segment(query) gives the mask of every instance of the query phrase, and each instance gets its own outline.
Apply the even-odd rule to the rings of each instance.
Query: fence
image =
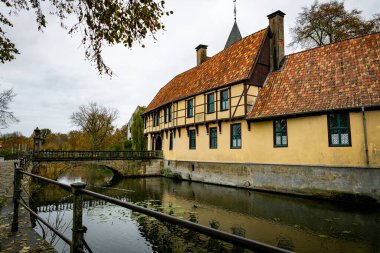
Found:
[[[87,229],[82,225],[83,203],[83,195],[87,195],[97,199],[105,201],[146,215],[157,219],[163,221],[212,237],[253,251],[273,253],[290,253],[291,251],[279,248],[222,231],[189,221],[177,218],[173,216],[148,209],[132,203],[126,202],[104,195],[91,191],[85,189],[86,183],[75,183],[68,185],[43,177],[27,172],[27,168],[29,163],[28,159],[25,158],[20,160],[20,163],[15,162],[14,177],[14,207],[12,227],[12,232],[18,231],[18,211],[19,205],[23,206],[29,212],[61,238],[65,242],[70,245],[70,253],[83,252],[85,247],[90,253],[92,252],[84,240],[84,235]],[[21,196],[21,182],[23,175],[25,175],[42,180],[49,183],[57,185],[68,191],[73,192],[73,205],[72,236],[71,240],[62,234],[42,218],[29,207]]]
[[[78,161],[101,160],[141,160],[161,158],[163,157],[162,151],[40,151],[32,153],[32,160],[35,161]]]

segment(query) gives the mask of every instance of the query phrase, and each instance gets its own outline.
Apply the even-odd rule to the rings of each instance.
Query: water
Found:
[[[113,179],[111,171],[101,166],[77,167],[67,171],[58,180],[67,184],[79,181],[86,181],[89,189],[117,198],[135,203],[185,219],[190,219],[204,225],[217,227],[222,230],[262,242],[298,252],[367,252],[376,253],[380,252],[380,210],[378,209],[346,204],[339,204],[326,201],[305,199],[291,196],[259,192],[186,181],[176,181],[159,177],[147,178]],[[94,252],[234,252],[245,252],[233,245],[223,244],[213,239],[145,216],[117,206],[86,198],[83,221],[88,230],[84,238]],[[71,195],[55,185],[32,182],[32,196],[34,209],[43,217],[52,223],[69,238],[71,238]],[[70,252],[67,245],[37,224],[35,229],[55,246],[60,252]]]

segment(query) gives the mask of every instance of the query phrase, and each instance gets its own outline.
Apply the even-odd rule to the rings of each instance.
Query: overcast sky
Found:
[[[115,126],[120,127],[128,121],[137,105],[148,105],[160,88],[178,74],[196,65],[195,47],[200,44],[208,45],[208,56],[214,55],[223,49],[233,24],[233,0],[166,0],[166,9],[174,11],[174,14],[164,19],[166,30],[158,32],[156,41],[150,38],[145,41],[146,48],[136,45],[131,49],[118,46],[104,49],[104,58],[116,75],[110,79],[108,76],[99,76],[95,66],[84,60],[84,48],[80,45],[80,34],[71,37],[60,26],[56,17],[48,16],[48,27],[42,33],[37,31],[34,12],[23,12],[19,15],[10,17],[15,27],[7,30],[7,36],[14,42],[21,53],[16,60],[0,65],[0,89],[13,88],[17,95],[10,106],[20,121],[0,131],[0,133],[19,131],[28,137],[35,127],[49,128],[54,132],[66,133],[75,128],[70,122],[69,117],[80,105],[96,102],[107,107],[118,109],[120,114]],[[277,10],[285,12],[285,44],[290,42],[289,28],[293,26],[302,6],[310,6],[313,0],[273,0],[269,1],[237,0],[237,22],[243,37],[265,28],[268,24],[267,15]],[[345,0],[346,9],[356,8],[363,11],[362,15],[367,19],[380,10],[380,0]],[[286,54],[293,53],[287,47]]]

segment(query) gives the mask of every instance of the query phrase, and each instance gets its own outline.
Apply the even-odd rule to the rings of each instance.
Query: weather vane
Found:
[[[233,0],[234,4],[234,19],[236,22],[236,11],[237,13],[236,8],[236,0]]]

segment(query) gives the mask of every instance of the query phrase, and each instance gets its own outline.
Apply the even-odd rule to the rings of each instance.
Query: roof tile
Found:
[[[178,75],[162,88],[160,90],[148,106],[145,113],[164,105],[172,101],[205,91],[211,89],[248,78],[267,33],[268,29],[264,29],[246,37],[210,58],[202,64]]]
[[[293,54],[286,57],[284,68],[280,71],[270,73],[264,86],[261,90],[258,98],[251,112],[247,118],[254,119],[270,118],[279,116],[322,111],[353,108],[364,106],[380,106],[380,33],[360,37]]]

